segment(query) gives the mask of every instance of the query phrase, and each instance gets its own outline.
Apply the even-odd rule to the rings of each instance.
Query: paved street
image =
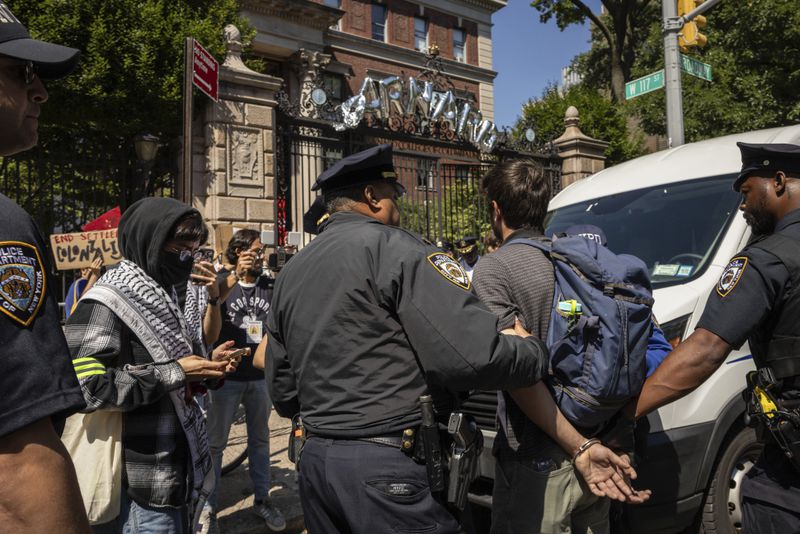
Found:
[[[291,534],[300,534],[305,532],[298,494],[297,475],[293,465],[287,458],[287,441],[290,428],[290,421],[280,417],[273,411],[270,418],[271,450],[271,471],[273,482],[271,497],[274,503],[282,512],[286,518],[287,528],[284,532]],[[220,529],[223,534],[246,534],[271,532],[266,527],[264,521],[252,512],[253,492],[248,471],[248,463],[246,459],[244,463],[222,478],[219,497],[220,511],[218,515]],[[246,441],[245,424],[234,424],[231,430],[231,441],[237,448],[244,445]],[[235,449],[227,452],[236,454]]]

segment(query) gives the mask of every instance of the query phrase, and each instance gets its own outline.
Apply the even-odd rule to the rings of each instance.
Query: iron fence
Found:
[[[301,247],[310,242],[311,236],[303,231],[303,216],[318,195],[310,189],[319,174],[343,157],[382,142],[393,142],[394,165],[399,180],[406,188],[407,194],[400,202],[401,226],[430,240],[445,239],[453,242],[465,236],[484,237],[490,230],[487,202],[480,189],[480,182],[484,174],[500,160],[525,156],[539,160],[550,177],[554,194],[560,189],[561,163],[557,155],[528,154],[506,150],[498,154],[486,155],[462,144],[431,140],[427,142],[395,132],[363,128],[355,131],[337,132],[330,126],[319,121],[278,116],[276,196],[278,204],[277,243],[284,245],[288,232],[298,232]]]

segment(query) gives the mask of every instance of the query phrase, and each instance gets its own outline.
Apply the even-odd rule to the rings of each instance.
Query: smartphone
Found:
[[[208,248],[200,248],[195,252],[193,257],[194,261],[194,265],[192,269],[192,274],[202,274],[197,267],[197,263],[204,261],[207,262],[213,262],[215,253],[214,249]]]
[[[243,357],[249,355],[249,348],[238,348],[240,349],[236,349],[228,355],[226,359],[234,359],[239,357]]]

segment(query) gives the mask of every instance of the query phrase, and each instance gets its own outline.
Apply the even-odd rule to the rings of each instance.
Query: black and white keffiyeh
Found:
[[[131,331],[139,340],[156,363],[174,361],[192,354],[192,342],[201,345],[197,329],[190,329],[176,303],[175,299],[137,265],[129,260],[123,260],[118,267],[106,273],[83,298],[106,305]],[[171,399],[186,436],[191,455],[193,474],[193,485],[191,508],[195,525],[203,505],[214,485],[214,479],[205,421],[200,408],[194,400],[187,403],[184,388],[169,392]]]

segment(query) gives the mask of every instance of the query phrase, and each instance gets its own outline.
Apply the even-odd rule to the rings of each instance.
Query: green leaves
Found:
[[[42,140],[45,145],[56,130],[96,137],[95,142],[109,143],[108,150],[130,140],[137,132],[150,131],[165,140],[177,138],[181,130],[181,105],[184,38],[188,36],[196,38],[219,59],[224,58],[225,46],[222,32],[225,24],[234,23],[242,30],[246,42],[255,32],[239,15],[237,0],[8,0],[9,6],[27,26],[34,37],[81,49],[82,58],[77,71],[65,79],[47,83],[51,101],[43,108]]]

